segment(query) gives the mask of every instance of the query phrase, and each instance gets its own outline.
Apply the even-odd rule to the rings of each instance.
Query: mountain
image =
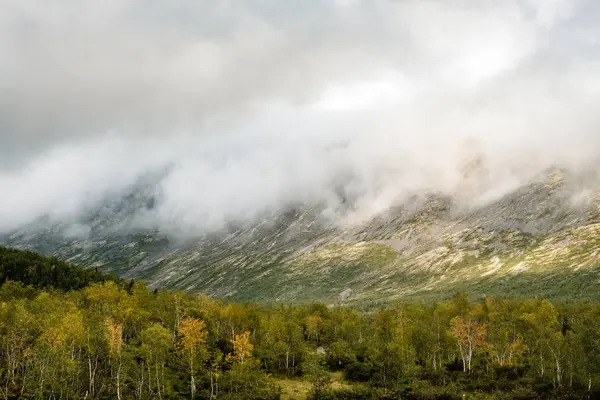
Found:
[[[103,207],[91,211],[79,223],[50,224],[40,221],[0,239],[8,246],[39,251],[81,266],[92,267],[127,278],[145,279],[151,287],[178,289],[238,300],[275,301],[378,302],[401,298],[434,299],[444,298],[460,290],[467,290],[475,296],[545,296],[557,299],[594,297],[600,286],[600,189],[560,170],[552,170],[525,185],[477,206],[467,206],[447,196],[433,194],[422,196],[366,221],[343,228],[334,220],[323,218],[323,207],[292,206],[285,212],[269,214],[253,222],[231,223],[221,230],[185,240],[178,240],[156,229],[128,229],[128,222],[141,212],[151,212],[157,200],[147,185],[136,187],[127,195],[104,203]],[[85,239],[77,233],[83,230]]]

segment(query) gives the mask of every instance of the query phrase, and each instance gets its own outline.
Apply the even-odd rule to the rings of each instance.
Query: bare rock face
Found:
[[[476,205],[463,205],[458,198],[435,194],[418,196],[371,219],[351,226],[342,225],[323,217],[324,207],[296,205],[283,212],[269,214],[251,222],[230,223],[227,228],[182,241],[157,230],[130,230],[123,227],[135,209],[151,210],[154,199],[138,187],[129,196],[107,203],[103,209],[91,212],[86,220],[74,224],[50,225],[39,222],[1,240],[12,247],[27,248],[57,256],[82,266],[93,266],[130,278],[145,279],[151,287],[180,289],[240,300],[267,301],[301,301],[318,300],[334,303],[386,301],[403,298],[437,299],[449,296],[459,290],[466,290],[474,295],[539,296],[562,298],[593,296],[600,282],[600,189],[588,183],[599,180],[570,176],[559,170],[552,170],[535,180],[495,199]],[[475,153],[464,159],[464,194],[473,188],[485,187],[487,177],[484,160]],[[86,226],[84,239],[74,228]]]

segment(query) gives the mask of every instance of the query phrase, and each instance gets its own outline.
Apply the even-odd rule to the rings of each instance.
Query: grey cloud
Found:
[[[593,1],[575,0],[446,1],[322,0],[311,2],[251,1],[172,1],[110,0],[101,2],[6,0],[0,15],[0,83],[0,186],[12,188],[0,200],[0,231],[13,229],[44,214],[58,221],[75,217],[107,196],[120,193],[146,172],[169,166],[171,171],[160,184],[161,202],[149,222],[167,229],[178,227],[193,231],[218,228],[229,219],[241,219],[294,202],[327,202],[335,209],[340,190],[355,200],[357,219],[379,212],[415,193],[438,191],[456,194],[464,190],[464,158],[483,156],[486,178],[478,192],[485,198],[498,195],[553,164],[580,170],[589,167],[600,154],[597,107],[600,91],[598,42],[600,31],[593,17],[600,9]]]
[[[41,140],[69,135],[93,135],[108,129],[166,130],[188,125],[194,127],[209,115],[219,112],[234,110],[272,98],[282,98],[286,101],[303,101],[325,78],[342,77],[370,55],[368,43],[361,44],[337,40],[335,13],[331,14],[333,27],[326,30],[322,7],[306,11],[308,24],[298,28],[299,16],[291,12],[282,16],[288,20],[287,27],[280,26],[280,12],[272,12],[275,6],[250,9],[236,2],[143,2],[135,1],[113,2],[24,2],[10,1],[4,12],[0,47],[5,55],[1,76],[3,128],[10,134]],[[319,30],[326,40],[319,41]]]
[[[293,4],[273,1],[237,2],[181,1],[173,2],[159,1],[53,2],[9,0],[2,10],[0,49],[5,56],[0,69],[0,83],[3,95],[0,110],[4,130],[9,134],[40,140],[68,135],[93,135],[108,129],[164,130],[179,126],[194,126],[217,112],[238,111],[245,106],[275,99],[295,103],[313,100],[328,82],[362,78],[387,67],[405,69],[408,73],[434,77],[435,72],[465,76],[474,75],[488,68],[504,68],[532,50],[541,31],[560,17],[553,15],[567,7],[551,7],[540,1],[528,7],[519,7],[520,2],[510,1],[491,7],[484,2],[398,1],[349,2],[321,1]],[[479,68],[478,62],[490,63],[489,67]]]

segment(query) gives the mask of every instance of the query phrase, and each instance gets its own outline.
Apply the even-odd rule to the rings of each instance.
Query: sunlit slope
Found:
[[[450,198],[433,195],[416,198],[411,204],[391,210],[385,214],[349,229],[342,229],[333,222],[323,222],[320,207],[299,207],[286,213],[265,216],[259,223],[231,225],[228,229],[180,244],[155,231],[121,234],[117,231],[96,230],[87,240],[64,239],[61,227],[42,230],[33,228],[16,233],[6,240],[10,245],[30,248],[54,255],[83,266],[92,266],[124,276],[146,279],[151,286],[181,289],[241,300],[274,301],[322,300],[328,302],[377,302],[405,297],[431,299],[446,297],[458,290],[468,290],[475,295],[516,296],[548,296],[554,298],[595,297],[600,293],[600,197],[595,190],[584,190],[576,183],[566,182],[561,172],[554,171],[543,178],[478,207],[461,208]],[[114,210],[96,219],[101,226],[107,226],[118,213]]]

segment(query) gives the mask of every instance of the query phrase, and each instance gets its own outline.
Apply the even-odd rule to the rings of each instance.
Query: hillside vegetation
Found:
[[[12,276],[33,279],[17,269],[56,264],[62,266],[62,278],[56,281],[62,290],[34,281],[38,288],[7,280],[0,289],[0,394],[1,398],[100,399],[458,399],[547,399],[588,398],[600,395],[600,302],[556,304],[546,300],[505,300],[490,298],[471,302],[463,292],[442,303],[399,302],[365,311],[347,307],[328,307],[320,303],[271,306],[223,302],[201,295],[191,295],[181,292],[148,290],[141,282],[120,286],[112,279],[88,280],[77,288],[63,282],[81,281],[82,270],[25,252],[3,249],[3,267],[13,262]]]
[[[51,288],[63,290],[75,290],[83,288],[92,283],[98,283],[108,281],[113,281],[121,284],[121,279],[109,274],[100,271],[96,268],[79,268],[60,260],[55,257],[45,257],[31,251],[21,251],[0,246],[0,284],[9,281],[17,281],[25,285],[29,285],[35,288]]]
[[[425,300],[445,300],[458,291],[467,291],[475,298],[494,296],[550,298],[554,300],[598,298],[600,279],[600,187],[557,171],[551,172],[507,193],[475,206],[462,205],[454,199],[437,194],[417,196],[377,216],[344,228],[336,222],[323,218],[324,207],[301,205],[243,222],[232,222],[222,230],[189,237],[187,241],[176,241],[163,231],[123,229],[123,222],[134,218],[138,209],[149,201],[142,195],[150,190],[132,189],[136,196],[127,196],[113,206],[90,213],[80,224],[90,227],[89,236],[80,239],[67,234],[70,226],[35,224],[0,239],[11,246],[41,252],[84,266],[112,273],[126,279],[144,279],[151,288],[166,288],[205,293],[217,298],[238,301],[271,302],[323,301],[328,304],[374,304],[404,299]]]

